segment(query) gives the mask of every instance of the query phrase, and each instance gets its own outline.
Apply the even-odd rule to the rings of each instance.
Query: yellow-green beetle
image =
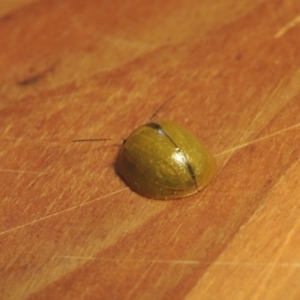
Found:
[[[124,142],[117,159],[115,167],[116,171],[127,185],[134,191],[143,196],[155,199],[175,199],[188,196],[197,192],[206,186],[212,179],[216,171],[216,164],[213,157],[202,143],[188,131],[176,123],[169,121],[161,121],[163,122],[150,123],[137,128]]]

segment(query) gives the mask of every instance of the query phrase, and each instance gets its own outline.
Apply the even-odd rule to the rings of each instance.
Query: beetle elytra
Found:
[[[202,143],[188,131],[181,126],[171,121],[161,121],[163,122],[150,123],[137,128],[124,142],[120,150],[115,166],[116,171],[130,189],[143,196],[155,199],[173,199],[182,198],[194,194],[206,186],[214,176],[216,172],[216,164],[214,158]]]

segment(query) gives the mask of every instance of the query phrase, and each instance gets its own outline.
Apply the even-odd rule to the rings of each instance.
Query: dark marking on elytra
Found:
[[[198,191],[197,181],[196,183],[196,177],[194,169],[186,156],[181,150],[175,142],[164,130],[161,126],[156,123],[149,123],[145,125],[147,126],[157,131],[158,131],[159,134],[164,135],[168,138],[175,147],[177,152],[181,152],[180,153],[184,159],[186,165],[190,174],[194,181],[195,185]]]

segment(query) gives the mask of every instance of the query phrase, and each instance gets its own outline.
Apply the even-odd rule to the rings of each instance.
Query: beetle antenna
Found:
[[[117,139],[105,138],[101,138],[99,139],[76,139],[71,141],[74,142],[93,142],[104,141],[119,140],[123,141],[125,139]]]
[[[107,141],[112,139],[77,139],[72,141],[73,142],[90,142],[103,141]]]
[[[151,121],[158,113],[169,101],[176,97],[175,93],[174,95],[173,95],[166,100],[154,113],[151,117],[150,120]]]

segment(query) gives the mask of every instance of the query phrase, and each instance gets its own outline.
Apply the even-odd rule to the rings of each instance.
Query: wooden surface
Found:
[[[225,300],[246,299],[300,299],[300,161],[300,2],[296,0],[186,0],[120,1],[102,0],[78,1],[66,0],[14,1],[2,0],[0,7],[0,128],[1,132],[0,169],[0,281],[1,299],[184,299],[188,300],[207,299]],[[206,189],[186,199],[174,201],[156,201],[143,198],[130,191],[114,172],[113,164],[123,139],[136,127],[147,122],[158,108],[170,99],[153,120],[173,120],[189,129],[210,148],[218,163],[218,174]],[[96,143],[71,143],[74,138],[111,138],[115,140]]]

